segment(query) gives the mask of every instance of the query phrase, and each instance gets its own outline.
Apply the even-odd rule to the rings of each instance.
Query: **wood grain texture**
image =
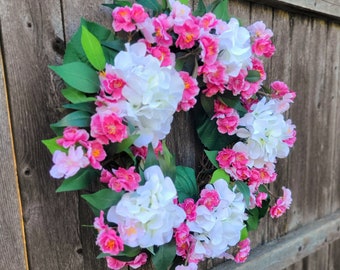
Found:
[[[270,242],[254,250],[247,260],[247,263],[240,265],[230,262],[219,265],[211,270],[220,270],[224,269],[233,270],[242,270],[259,269],[263,270],[278,269],[283,269],[300,261],[310,255],[313,255],[307,260],[310,266],[304,269],[328,269],[328,257],[322,258],[323,253],[323,249],[328,249],[328,244],[340,239],[340,210],[330,215],[306,225],[297,230],[293,231],[278,239]]]
[[[288,11],[301,12],[307,15],[319,16],[324,17],[338,21],[340,21],[340,0],[248,0],[250,1],[267,5],[277,8],[288,9]]]
[[[61,103],[59,92],[60,81],[48,69],[46,65],[60,63],[61,55],[55,52],[58,45],[63,38],[62,23],[59,1],[35,1],[1,1],[1,15],[4,59],[7,75],[8,96],[13,126],[13,136],[17,161],[17,166],[24,216],[28,255],[30,269],[83,269],[83,257],[76,252],[81,246],[81,241],[79,235],[78,197],[71,193],[59,194],[54,193],[59,183],[48,175],[51,164],[51,156],[41,142],[42,139],[54,137],[48,125],[54,122],[61,116],[57,109]]]
[[[0,201],[1,208],[0,209],[0,232],[0,252],[1,256],[0,265],[0,269],[16,270],[19,269],[28,269],[27,255],[24,231],[24,225],[18,182],[18,178],[16,172],[16,168],[13,141],[11,129],[9,110],[7,96],[7,92],[5,70],[3,59],[1,21],[0,19],[0,124],[1,128],[0,143]]]
[[[71,269],[80,270],[107,269],[105,260],[96,260],[99,251],[95,244],[94,230],[81,225],[92,224],[93,216],[89,208],[76,192],[60,194],[54,192],[60,182],[51,179],[48,172],[52,164],[50,155],[41,143],[41,139],[53,137],[49,124],[59,119],[63,113],[59,108],[64,102],[59,93],[63,86],[60,79],[47,69],[47,65],[61,64],[65,44],[75,32],[82,17],[110,27],[111,21],[110,10],[101,6],[102,0],[89,1],[71,0],[52,1],[16,0],[0,0],[0,17],[2,33],[1,50],[4,56],[2,68],[6,70],[7,90],[3,86],[4,79],[0,83],[0,122],[2,129],[0,150],[6,156],[1,156],[0,169],[2,189],[0,198],[2,205],[0,214],[5,218],[1,219],[1,241],[11,242],[13,246],[0,246],[0,252],[6,256],[0,260],[0,269],[26,269],[24,243],[21,237],[19,199],[15,189],[16,169],[12,155],[11,140],[14,142],[18,176],[27,244],[28,258],[30,269]],[[334,220],[328,220],[329,215],[339,222],[337,214],[340,207],[340,140],[340,82],[339,78],[340,52],[340,24],[329,20],[329,14],[325,12],[322,19],[295,13],[296,8],[291,12],[278,9],[276,3],[293,1],[261,1],[269,4],[261,5],[260,1],[230,0],[230,13],[246,25],[261,19],[274,31],[274,42],[278,51],[271,60],[265,62],[269,82],[275,80],[285,81],[291,88],[297,91],[297,98],[288,115],[297,126],[298,140],[288,159],[278,162],[279,179],[270,189],[279,194],[281,184],[291,188],[295,199],[289,212],[279,220],[265,219],[261,222],[259,230],[251,235],[254,252],[249,264],[244,264],[241,269],[258,269],[272,266],[270,260],[265,261],[268,255],[256,256],[271,246],[276,253],[282,245],[270,246],[271,243],[287,243],[284,247],[288,250],[281,259],[286,269],[336,269],[340,262],[340,240],[333,242],[332,238],[338,238],[338,232],[322,244],[320,236],[334,231]],[[179,164],[198,168],[202,155],[202,148],[193,130],[192,117],[187,112],[176,115],[168,140],[169,146]],[[210,269],[224,262],[220,260],[208,260],[200,264],[199,270]],[[12,268],[8,268],[9,256],[13,252],[17,252]],[[303,239],[309,239],[297,253],[293,253]],[[13,130],[9,130],[8,121],[9,116],[13,124]],[[320,229],[310,226],[317,219]],[[2,228],[10,229],[10,234],[2,234]],[[152,270],[150,263],[143,270]],[[8,91],[8,99],[3,95],[3,91]],[[4,106],[8,100],[10,111]],[[300,238],[294,232],[303,232]],[[315,234],[311,235],[306,230],[312,230]],[[217,269],[225,269],[223,264]],[[321,1],[315,0],[316,5]]]

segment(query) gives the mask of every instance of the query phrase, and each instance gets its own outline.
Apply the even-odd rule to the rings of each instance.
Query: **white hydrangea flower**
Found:
[[[187,222],[190,231],[194,232],[194,238],[198,241],[196,241],[194,253],[209,258],[214,258],[222,256],[228,248],[237,244],[240,239],[241,230],[245,227],[244,222],[247,218],[245,211],[246,206],[243,197],[242,193],[236,193],[229,189],[227,182],[222,179],[218,179],[213,185],[209,184],[204,188],[209,189],[215,189],[220,198],[220,203],[210,212],[207,207],[203,205],[197,206],[197,217],[195,221]]]
[[[233,146],[233,150],[246,153],[249,159],[249,166],[252,167],[262,168],[266,162],[274,163],[277,158],[284,158],[288,156],[289,152],[289,146],[283,141],[291,137],[291,126],[290,121],[285,121],[283,116],[276,107],[280,106],[279,101],[275,100],[270,100],[267,103],[265,97],[256,104],[252,105],[251,110],[252,112],[247,113],[240,119],[239,126],[243,126],[238,129],[236,135],[242,138],[246,141],[237,143]]]
[[[236,77],[239,73],[242,68],[246,68],[251,66],[251,50],[250,35],[248,30],[244,27],[240,27],[237,19],[233,18],[232,17],[227,25],[227,29],[218,36],[219,40],[219,54],[218,59],[221,63],[225,65],[227,69],[227,73],[229,76]]]
[[[134,192],[124,194],[116,206],[110,207],[107,217],[108,221],[118,224],[118,230],[123,241],[127,245],[133,247],[139,246],[145,248],[155,245],[162,245],[169,242],[173,235],[173,229],[178,227],[184,220],[186,216],[184,210],[174,203],[174,199],[177,198],[177,191],[171,179],[164,176],[159,166],[153,166],[146,169],[144,173],[146,181],[145,185],[141,186]]]
[[[119,101],[119,107],[123,108],[125,119],[131,124],[136,127],[136,131],[139,136],[134,143],[137,147],[146,146],[150,143],[156,148],[159,140],[164,139],[170,131],[173,116],[182,97],[184,89],[184,83],[176,70],[172,67],[161,67],[160,61],[151,55],[146,55],[146,45],[143,43],[136,43],[131,46],[127,44],[127,51],[120,51],[115,58],[115,70],[126,83],[122,90],[122,94],[126,100]]]

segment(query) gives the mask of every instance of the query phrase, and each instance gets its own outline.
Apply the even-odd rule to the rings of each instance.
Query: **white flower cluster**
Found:
[[[218,60],[227,67],[227,74],[230,76],[235,77],[239,74],[241,69],[251,66],[251,56],[252,54],[251,49],[250,36],[249,31],[245,28],[239,26],[239,22],[234,18],[231,18],[227,25],[227,29],[219,35],[219,49],[220,51],[219,55]]]
[[[146,248],[155,245],[159,246],[169,242],[172,238],[173,234],[173,229],[179,226],[184,220],[186,216],[184,210],[174,203],[174,199],[178,197],[175,186],[170,178],[164,176],[159,166],[153,166],[146,169],[144,173],[146,181],[145,185],[138,187],[135,192],[125,193],[116,206],[112,206],[109,211],[107,217],[108,221],[117,223],[120,236],[125,244],[132,247],[139,247]]]
[[[134,143],[137,147],[146,146],[151,142],[155,148],[159,140],[163,139],[170,131],[173,116],[182,97],[184,89],[184,83],[176,70],[172,66],[162,67],[160,61],[151,55],[146,55],[146,45],[140,42],[132,45],[126,45],[127,51],[120,51],[115,58],[114,65],[117,72],[126,83],[122,90],[122,94],[126,100],[120,101],[119,104],[125,113],[124,118],[136,128],[136,132],[140,135]]]
[[[246,207],[242,193],[236,193],[229,189],[227,182],[223,179],[219,179],[213,184],[206,185],[205,189],[214,189],[219,195],[220,202],[217,207],[215,207],[211,212],[206,206],[202,205],[197,207],[197,217],[195,221],[187,222],[190,231],[194,232],[194,238],[198,241],[196,241],[194,253],[197,255],[208,258],[212,258],[221,257],[229,247],[237,244],[240,240],[240,236],[241,230],[245,227],[244,222],[247,218],[247,216],[244,212]]]
[[[274,163],[277,158],[284,158],[288,156],[289,152],[289,146],[284,141],[291,137],[293,127],[290,122],[290,120],[285,121],[284,117],[279,108],[280,104],[279,101],[273,99],[267,102],[265,98],[263,98],[256,104],[252,105],[251,112],[247,113],[240,119],[239,126],[241,126],[237,131],[237,136],[246,140],[243,142],[238,142],[233,146],[233,150],[246,153],[249,159],[249,165],[250,167],[254,166],[258,168],[262,168],[266,162]]]

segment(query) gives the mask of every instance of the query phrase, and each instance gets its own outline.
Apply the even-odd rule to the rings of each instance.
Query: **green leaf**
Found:
[[[126,140],[125,138],[121,143],[117,143],[117,148],[116,146],[115,152],[118,153],[128,150],[128,148],[132,145],[139,135],[137,134],[129,136]]]
[[[197,7],[193,13],[194,16],[203,16],[206,12],[207,14],[207,10],[203,0],[199,0]]]
[[[52,70],[64,80],[67,84],[76,89],[83,92],[88,93],[97,93],[99,89],[99,80],[98,75],[95,70],[94,70],[86,64],[81,62],[75,62],[57,66],[49,66]]]
[[[205,114],[201,116],[194,114],[197,116],[195,117],[196,123],[196,127],[198,135],[201,141],[207,149],[212,150],[220,150],[233,143],[239,139],[236,135],[231,136],[219,133],[217,127],[216,121],[212,120]]]
[[[141,251],[142,250],[138,247],[130,247],[126,245],[124,245],[124,250],[118,254],[120,255],[118,256],[123,256],[130,257],[131,260],[131,257],[136,257]]]
[[[161,168],[164,175],[170,177],[175,183],[176,175],[176,164],[175,159],[171,153],[170,152],[165,143],[165,141],[163,141],[162,144],[162,153],[159,153],[158,158],[159,163]]]
[[[72,103],[76,104],[79,103],[87,102],[96,100],[96,98],[86,96],[84,93],[70,87],[62,90],[61,91],[62,93],[65,98]]]
[[[95,106],[94,102],[82,102],[84,103],[70,104],[64,104],[63,106],[64,108],[76,110],[81,111],[88,112],[92,114],[96,113],[95,112]]]
[[[115,4],[101,4],[104,6],[108,7],[112,9],[117,8],[115,7],[130,6],[131,8],[132,4],[130,1],[119,0],[115,0],[114,3]]]
[[[110,41],[105,41],[101,43],[102,45],[106,47],[114,50],[118,52],[121,51],[125,50],[125,46],[123,41],[121,40],[114,40]]]
[[[81,111],[76,111],[67,115],[59,121],[56,123],[49,125],[52,127],[65,127],[69,126],[82,127],[86,127],[90,126],[90,120],[91,114]]]
[[[192,198],[197,201],[199,191],[197,186],[195,172],[192,168],[188,167],[181,166],[177,166],[176,169],[176,177],[175,186],[178,194],[178,198],[179,202],[183,202],[186,198]]]
[[[185,61],[184,59],[176,59],[176,61],[175,68],[177,72],[178,70],[178,72],[183,70],[183,68]]]
[[[247,237],[248,239],[248,232],[247,227],[244,227],[241,231],[240,241],[245,240]]]
[[[119,193],[114,191],[110,189],[104,189],[92,194],[84,194],[80,196],[88,203],[91,207],[92,205],[94,211],[96,215],[99,215],[100,210],[106,211],[104,210],[106,210],[112,206],[117,204],[121,198],[124,193],[122,192]]]
[[[179,2],[185,5],[188,5],[189,4],[189,0],[179,0]]]
[[[261,78],[261,77],[260,73],[256,70],[248,70],[248,73],[245,79],[246,81],[254,83],[255,82],[259,81]]]
[[[69,178],[65,179],[56,191],[57,192],[75,191],[87,188],[93,180],[95,180],[98,175],[96,171],[90,168],[84,168],[86,169],[81,169],[77,174]]]
[[[98,39],[83,25],[82,24],[82,29],[81,42],[83,49],[89,61],[93,67],[100,71],[104,69],[105,67],[106,62],[102,47]]]
[[[214,114],[215,113],[214,110],[214,100],[213,98],[209,98],[204,95],[202,95],[200,99],[202,106],[207,115],[211,118]]]
[[[204,150],[205,153],[211,163],[217,168],[219,168],[219,165],[216,159],[217,155],[218,155],[218,151],[212,151]]]
[[[68,150],[56,143],[57,139],[62,138],[62,136],[59,136],[54,138],[43,140],[42,139],[42,143],[47,147],[51,154],[58,150],[63,152],[67,152]]]
[[[228,0],[220,0],[219,2],[213,10],[213,12],[216,16],[217,18],[227,22],[230,19],[228,9]]]
[[[222,179],[226,181],[228,184],[230,181],[230,176],[222,169],[219,169],[215,170],[210,181],[210,183],[214,184],[217,180]]]
[[[96,258],[97,259],[101,259],[109,256],[113,256],[111,254],[105,253],[100,253]]]
[[[154,150],[151,144],[149,144],[148,149],[147,156],[145,161],[144,168],[146,168],[150,167],[154,165],[159,165],[159,162],[154,152]]]
[[[249,187],[245,182],[241,181],[235,181],[235,185],[236,184],[238,190],[242,193],[247,207],[249,206],[250,200],[250,192]]]
[[[259,213],[258,208],[254,208],[250,210],[247,210],[248,215],[248,219],[245,221],[246,225],[246,227],[248,231],[257,230],[259,223]]]
[[[151,0],[136,0],[136,2],[140,4],[144,7],[153,11],[157,13],[160,13],[162,10],[162,6],[157,2],[159,1]]]
[[[241,103],[240,99],[236,97],[232,96],[229,95],[229,94],[225,94],[220,97],[221,98],[223,103],[224,103],[229,107],[233,108],[233,109],[237,110],[238,113],[240,117],[243,117],[247,112],[247,111],[243,106]]]
[[[66,49],[64,57],[64,64],[74,62],[80,61],[81,62],[88,63],[88,60],[83,49],[81,42],[82,26],[84,26],[101,42],[113,40],[115,39],[114,33],[109,29],[106,28],[99,24],[81,19],[81,25],[68,43]],[[102,48],[107,62],[111,62],[112,57],[114,60],[115,53],[111,52],[113,51],[106,48]]]
[[[176,245],[173,241],[159,247],[159,248],[155,255],[152,256],[152,262],[155,267],[156,270],[164,270],[169,268],[172,263],[176,255]]]

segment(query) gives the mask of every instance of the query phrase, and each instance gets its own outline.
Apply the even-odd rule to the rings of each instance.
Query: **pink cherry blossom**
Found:
[[[127,265],[134,269],[136,269],[140,267],[146,263],[148,258],[148,255],[144,252],[141,253],[135,257],[136,258],[132,261],[127,262]]]
[[[264,56],[268,58],[272,57],[272,56],[275,52],[275,47],[272,43],[270,39],[268,37],[265,37],[256,39],[252,45],[252,51],[255,55],[260,56]]]
[[[265,27],[267,26],[262,22],[264,21],[258,21],[252,24],[253,25],[248,26],[248,29],[252,37],[259,38],[265,37],[269,37],[269,38],[273,36],[273,32],[269,29]]]
[[[161,140],[160,140],[157,145],[154,149],[154,154],[155,152],[156,157],[158,157],[160,153],[162,156],[163,152],[163,144]]]
[[[142,5],[134,3],[131,8],[131,19],[136,23],[143,23],[149,16],[144,9],[144,7]]]
[[[176,243],[176,254],[184,258],[188,258],[187,257],[190,247],[192,240],[192,235],[190,234],[190,230],[186,223],[182,223],[179,227],[175,229],[175,233],[174,236]]]
[[[268,195],[267,193],[263,192],[259,192],[256,197],[256,201],[255,203],[257,207],[262,208],[262,202],[267,199]]]
[[[113,21],[112,24],[113,29],[117,32],[123,30],[126,32],[131,32],[135,30],[136,28],[135,24],[132,22],[131,11],[130,7],[126,7],[128,6],[124,7],[116,7],[112,12]]]
[[[204,14],[200,20],[199,25],[202,28],[206,31],[208,32],[217,25],[218,21],[216,18],[216,15],[210,12],[205,14]]]
[[[102,144],[97,141],[91,141],[86,144],[87,150],[87,156],[89,160],[92,167],[96,169],[102,169],[102,167],[100,163],[102,161],[106,158],[106,153],[104,149]]]
[[[227,134],[232,135],[236,133],[237,127],[239,123],[239,116],[236,110],[232,108],[229,107],[220,101],[219,100],[215,100],[214,105],[214,110],[215,114],[213,115],[212,119],[217,118],[217,121],[218,131],[223,134],[229,133]]]
[[[135,172],[135,167],[130,167],[129,169],[121,168],[116,169],[118,170],[114,170],[114,176],[116,177],[111,178],[110,182],[109,183],[109,187],[119,192],[122,190],[117,187],[120,187],[128,191],[133,191],[137,188],[139,183],[141,180],[141,178],[139,174]]]
[[[182,111],[180,110],[186,111],[191,110],[189,109],[193,108],[197,101],[195,97],[199,94],[200,89],[199,89],[197,80],[190,76],[191,75],[187,72],[181,71],[179,73],[184,83],[185,87],[183,93],[182,99],[178,105],[177,110],[178,111]]]
[[[278,198],[274,205],[271,207],[269,212],[271,217],[273,218],[277,218],[281,216],[285,213],[288,208],[289,210],[292,201],[291,192],[290,190],[284,187],[282,187],[283,192],[283,196]]]
[[[191,11],[190,7],[179,2],[180,1],[169,0],[170,8],[171,6],[171,11],[169,16],[172,20],[175,25],[183,25],[187,19],[188,20],[190,17]]]
[[[201,54],[201,58],[204,63],[208,65],[214,64],[214,62],[216,62],[219,50],[219,40],[212,35],[208,34],[206,34],[201,37],[200,38],[199,42],[202,49]]]
[[[198,25],[194,23],[193,19],[189,19],[185,21],[183,25],[175,25],[174,28],[174,32],[179,35],[176,41],[176,46],[183,50],[183,49],[187,49],[191,48],[195,45],[195,41],[198,40],[199,35],[200,33],[200,29]]]
[[[91,118],[91,136],[97,139],[100,143],[104,144],[108,144],[109,141],[114,142],[120,142],[124,139],[128,137],[127,128],[122,122],[122,119],[114,113],[110,114],[106,113],[96,113]]]
[[[244,263],[246,260],[250,252],[250,239],[248,238],[245,239],[239,242],[237,246],[239,249],[238,253],[235,256],[234,261],[237,263]]]
[[[112,66],[108,64],[106,66],[106,72],[102,72],[99,77],[101,85],[101,89],[107,94],[110,95],[110,99],[116,101],[122,99],[122,90],[123,88],[126,84],[126,82],[115,73],[113,66]]]
[[[113,174],[108,171],[109,170],[103,169],[101,172],[100,181],[101,183],[105,183],[108,184],[113,176]]]
[[[145,146],[139,147],[137,147],[133,145],[131,146],[131,150],[134,156],[139,157],[140,157],[145,160],[147,156],[148,150],[149,149]]]
[[[270,86],[273,91],[272,96],[274,98],[280,98],[287,94],[291,92],[288,86],[284,82],[280,81],[275,81],[271,83]]]
[[[66,127],[63,132],[63,137],[59,139],[56,141],[59,145],[65,147],[63,148],[67,148],[71,146],[77,144],[75,143],[81,142],[79,143],[85,142],[89,139],[89,135],[87,131],[83,129],[80,129],[76,127]]]
[[[197,206],[196,204],[192,198],[188,198],[184,200],[183,203],[179,204],[180,207],[185,211],[186,215],[186,219],[189,221],[194,221],[196,218],[197,214],[196,212]]]
[[[168,47],[172,45],[173,41],[172,37],[171,36],[167,31],[172,27],[171,23],[170,23],[166,14],[162,14],[157,17],[153,19],[153,23],[155,30],[155,38],[158,45]]]
[[[251,171],[249,167],[247,166],[248,160],[248,159],[245,153],[241,152],[237,152],[231,149],[225,148],[219,152],[216,158],[217,162],[218,162],[220,167],[226,171],[231,176],[237,180],[244,180],[248,179],[251,175]]]
[[[170,50],[169,47],[163,46],[156,46],[149,49],[150,54],[160,60],[162,68],[164,66],[172,66],[174,62],[173,55]]]
[[[53,156],[53,160],[54,164],[50,171],[50,175],[55,178],[61,178],[63,177],[68,178],[76,174],[80,170],[78,169],[84,168],[89,165],[89,160],[84,154],[82,147],[80,146],[76,147],[72,146],[69,149],[67,154],[63,152],[58,150],[54,152]]]
[[[99,217],[95,217],[93,225],[95,229],[97,229],[99,233],[102,230],[104,230],[108,228],[108,226],[109,225],[105,224],[104,219],[104,211],[101,210],[100,212],[100,216]]]
[[[217,207],[220,202],[220,198],[218,192],[215,190],[203,189],[200,194],[200,198],[197,203],[199,204],[197,205],[204,205],[207,209],[211,211],[216,207]]]
[[[125,262],[108,256],[104,258],[106,258],[108,268],[114,270],[119,270],[126,266],[128,264]]]
[[[97,238],[96,243],[99,247],[103,253],[111,254],[112,255],[116,255],[125,249],[124,248],[124,247],[122,239],[117,235],[115,230],[111,228],[106,228],[108,229],[101,230],[98,235]]]

